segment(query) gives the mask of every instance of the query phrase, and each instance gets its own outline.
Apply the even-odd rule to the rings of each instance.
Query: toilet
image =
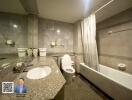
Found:
[[[67,54],[65,54],[62,58],[62,63],[61,61],[62,65],[63,66],[61,66],[64,73],[68,75],[74,75],[75,74],[75,70],[72,66],[72,62],[73,63],[70,56]]]

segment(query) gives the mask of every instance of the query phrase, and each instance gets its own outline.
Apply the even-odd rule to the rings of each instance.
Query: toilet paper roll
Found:
[[[126,69],[126,64],[122,63],[118,64],[119,71],[120,70],[125,71]]]

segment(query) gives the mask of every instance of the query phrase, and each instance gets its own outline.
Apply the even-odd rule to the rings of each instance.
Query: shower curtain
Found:
[[[88,17],[83,19],[81,22],[82,38],[83,47],[84,55],[84,60],[85,64],[92,68],[96,70],[98,70],[98,55],[97,51],[96,38],[96,23],[95,14],[92,14]]]

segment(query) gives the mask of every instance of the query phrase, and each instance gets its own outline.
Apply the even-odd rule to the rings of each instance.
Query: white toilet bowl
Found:
[[[74,74],[75,73],[75,69],[73,67],[70,67],[66,68],[62,68],[62,70],[69,74]]]
[[[72,62],[73,63],[70,56],[67,54],[65,54],[62,58],[62,70],[66,73],[71,74],[75,74],[75,70],[72,66]]]

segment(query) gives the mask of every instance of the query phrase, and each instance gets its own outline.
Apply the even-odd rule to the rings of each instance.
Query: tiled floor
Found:
[[[65,85],[61,91],[58,95],[55,100],[111,100],[111,98],[110,98],[105,95],[99,90],[92,85],[91,84],[90,82],[89,82],[79,75],[76,75],[76,77],[71,77],[73,78],[69,81],[67,81]]]

